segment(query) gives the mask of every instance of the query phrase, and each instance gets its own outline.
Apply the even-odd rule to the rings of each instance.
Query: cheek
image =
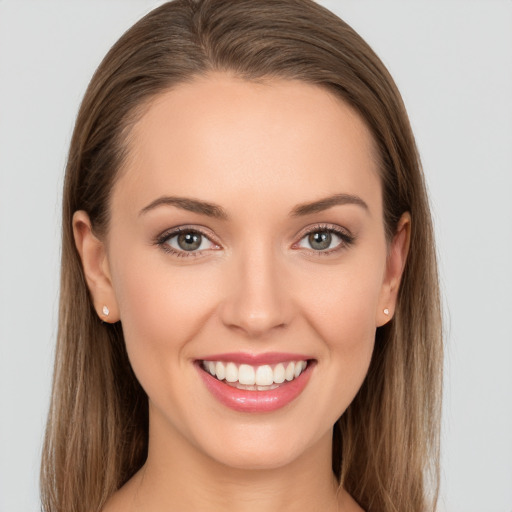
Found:
[[[145,265],[141,264],[144,258],[138,258],[134,252],[127,257],[120,259],[113,277],[115,291],[118,302],[127,350],[134,370],[141,382],[154,380],[159,374],[164,378],[166,373],[181,360],[185,360],[189,341],[193,339],[204,323],[214,304],[213,290],[218,289],[216,274],[203,275],[192,267],[173,268],[159,254]],[[185,355],[185,358],[176,359],[178,355]]]
[[[358,347],[363,341],[374,338],[376,326],[376,315],[382,288],[385,264],[385,257],[381,258],[367,258],[368,262],[361,258],[357,261],[348,263],[316,277],[316,287],[311,287],[308,294],[304,293],[302,310],[318,332],[322,333],[324,338],[331,349],[336,350],[349,351]]]
[[[326,275],[321,279],[317,278],[316,293],[311,293],[303,301],[302,310],[309,323],[322,340],[325,348],[325,356],[318,369],[323,373],[323,388],[325,393],[318,398],[320,406],[329,412],[334,423],[349,405],[357,393],[366,376],[373,352],[376,329],[376,315],[382,284],[384,265],[383,258],[372,265],[365,263],[363,259],[356,265],[347,265],[345,269],[337,268],[333,275]]]

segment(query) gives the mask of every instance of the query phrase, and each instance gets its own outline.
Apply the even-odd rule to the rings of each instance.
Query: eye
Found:
[[[160,237],[157,242],[165,251],[169,252],[181,257],[196,256],[202,251],[219,248],[219,246],[213,242],[203,233],[195,229],[185,228],[179,228],[169,232],[167,232]]]
[[[331,253],[348,246],[353,243],[354,237],[351,235],[338,228],[323,226],[316,226],[313,230],[309,230],[301,239],[297,245],[299,247],[309,249],[318,252]]]

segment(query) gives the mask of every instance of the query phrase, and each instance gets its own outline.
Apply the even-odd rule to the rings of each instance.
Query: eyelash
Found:
[[[201,230],[195,227],[182,226],[165,232],[158,237],[155,243],[163,249],[166,252],[178,257],[200,257],[202,251],[184,251],[186,250],[179,251],[171,247],[168,243],[171,239],[183,233],[198,234],[204,237],[213,244],[218,245],[216,242],[212,241],[210,236]]]
[[[309,249],[309,252],[316,256],[327,256],[349,247],[355,242],[355,236],[340,228],[333,225],[321,224],[308,229],[301,234],[298,242],[293,245],[294,248],[305,238],[313,233],[324,232],[330,233],[339,237],[341,241],[334,249],[320,250]],[[212,241],[210,236],[196,227],[191,227],[183,226],[165,232],[158,236],[154,243],[160,247],[166,252],[178,257],[197,257],[201,256],[203,251],[193,251],[177,250],[171,247],[168,242],[173,238],[183,233],[197,234],[203,236],[213,244],[218,245],[216,242]]]
[[[314,233],[324,233],[326,232],[338,236],[341,240],[339,244],[332,249],[320,250],[309,249],[309,252],[316,256],[322,257],[331,255],[349,247],[355,242],[355,236],[349,233],[348,231],[334,225],[320,224],[307,229],[300,234],[299,242],[295,243],[294,247],[298,245],[304,238]]]

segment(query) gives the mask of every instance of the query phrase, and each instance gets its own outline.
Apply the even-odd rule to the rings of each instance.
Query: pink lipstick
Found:
[[[217,400],[229,408],[242,412],[271,412],[283,407],[298,397],[307,385],[316,361],[308,356],[298,354],[282,353],[251,354],[243,353],[214,354],[200,360],[196,360],[196,366],[200,376],[208,389]]]

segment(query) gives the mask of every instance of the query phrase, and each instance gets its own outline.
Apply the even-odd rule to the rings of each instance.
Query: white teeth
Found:
[[[229,382],[234,383],[232,382],[237,382],[239,377],[239,372],[237,367],[234,363],[230,362],[226,364],[225,378],[227,382]]]
[[[241,364],[239,368],[239,373],[238,380],[240,384],[253,385],[255,384],[255,372],[253,367],[246,364]],[[218,375],[217,376],[219,379]]]
[[[220,380],[224,380],[225,376],[225,367],[223,363],[221,362],[217,362],[215,367],[215,371],[216,377]]]
[[[277,384],[273,384],[269,386],[256,386],[257,390],[261,391],[265,391],[275,389],[279,387]]]
[[[284,382],[285,378],[285,369],[283,364],[281,363],[280,363],[275,366],[273,374],[275,375],[273,376],[274,383],[279,384]]]
[[[288,382],[289,381],[293,380],[294,376],[294,374],[295,366],[293,362],[289,362],[287,366],[285,372],[285,378]]]
[[[307,361],[300,361],[276,364],[273,369],[271,365],[263,365],[254,367],[247,364],[238,365],[233,362],[211,361],[203,361],[202,365],[204,369],[219,380],[224,380],[228,383],[232,384],[240,389],[263,390],[274,389],[278,384],[282,384],[285,380],[289,382],[296,378],[304,371],[307,366]]]
[[[267,386],[271,385],[274,381],[274,376],[272,368],[268,365],[264,365],[257,368],[255,377],[255,381],[258,386]]]

